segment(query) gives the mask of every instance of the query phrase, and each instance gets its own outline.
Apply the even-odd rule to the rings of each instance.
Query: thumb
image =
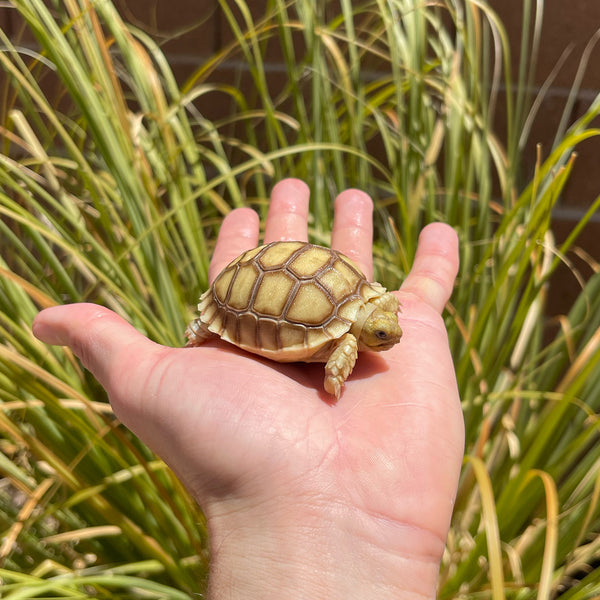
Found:
[[[103,307],[87,303],[79,303],[48,308],[40,312],[34,320],[32,327],[34,335],[43,342],[54,345],[68,346],[105,389],[112,401],[117,394],[122,398],[122,381],[129,381],[128,389],[136,389],[136,383],[145,380],[163,347],[151,341],[115,313]]]
[[[186,442],[192,437],[181,433],[188,421],[181,421],[182,412],[173,410],[171,403],[167,404],[157,391],[157,385],[163,381],[165,371],[169,371],[169,356],[177,356],[177,350],[152,342],[115,313],[98,305],[81,303],[48,308],[39,313],[34,320],[32,327],[34,335],[44,343],[68,346],[105,389],[117,418],[172,467],[184,481],[191,482],[190,465],[194,465],[193,445]],[[181,381],[180,368],[175,370],[174,380]]]

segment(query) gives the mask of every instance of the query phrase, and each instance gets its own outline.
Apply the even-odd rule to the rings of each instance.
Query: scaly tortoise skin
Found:
[[[299,241],[269,243],[245,252],[229,264],[218,276],[211,287],[201,296],[198,308],[201,316],[190,323],[186,330],[187,346],[199,346],[211,337],[217,336],[247,351],[280,362],[326,362],[324,389],[339,399],[342,386],[354,367],[359,350],[381,351],[389,349],[399,341],[402,334],[397,317],[399,306],[398,299],[379,284],[370,282],[351,260],[335,250]]]

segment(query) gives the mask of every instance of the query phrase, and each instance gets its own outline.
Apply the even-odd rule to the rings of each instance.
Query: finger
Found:
[[[420,235],[416,254],[412,269],[401,287],[401,292],[413,294],[423,301],[427,303],[441,313],[452,292],[459,265],[458,238],[455,232],[450,226],[440,223],[433,223],[424,228]]]
[[[217,276],[231,261],[244,252],[258,245],[259,233],[259,218],[254,210],[247,208],[240,208],[232,211],[223,220],[218,236],[217,241],[209,269],[209,282],[212,283]]]
[[[372,250],[373,224],[372,220],[373,206],[372,200],[366,193],[353,189],[340,193],[335,202],[334,209],[334,218],[332,234],[332,247],[349,257],[358,265],[369,280],[372,278]]]
[[[297,179],[285,179],[276,184],[272,191],[270,204],[265,227],[265,243],[282,240],[293,241],[308,241],[307,225],[310,190],[305,183]]]
[[[137,383],[147,376],[152,362],[164,348],[148,339],[115,313],[105,308],[94,304],[81,303],[48,308],[39,313],[34,320],[32,327],[34,335],[43,342],[54,345],[68,346],[107,391],[110,397],[114,391],[113,384],[126,379],[129,387],[134,390]]]

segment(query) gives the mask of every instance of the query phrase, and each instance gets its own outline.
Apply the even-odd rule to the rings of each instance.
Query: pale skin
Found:
[[[435,223],[423,229],[413,267],[397,295],[403,308],[398,318],[404,334],[399,344],[381,354],[362,353],[337,404],[323,399],[323,365],[279,364],[249,355],[217,340],[195,348],[167,348],[149,340],[111,311],[88,303],[42,310],[34,322],[34,334],[47,343],[69,346],[106,389],[116,415],[172,467],[202,507],[207,518],[212,556],[208,591],[210,599],[402,599],[435,597],[439,568],[452,511],[463,452],[463,420],[444,323],[440,315],[450,295],[458,267],[457,237],[450,227]],[[372,272],[372,202],[365,193],[348,189],[337,197],[331,245],[354,260],[370,279]],[[283,180],[273,190],[264,240],[307,240],[308,186],[297,180]],[[211,281],[234,257],[259,244],[258,217],[250,209],[237,209],[224,220],[210,268]]]

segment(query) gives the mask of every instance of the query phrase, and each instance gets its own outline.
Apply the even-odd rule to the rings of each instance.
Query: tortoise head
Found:
[[[396,313],[376,308],[369,315],[365,320],[361,329],[358,335],[359,350],[382,351],[387,350],[394,346],[400,340],[402,333]]]

